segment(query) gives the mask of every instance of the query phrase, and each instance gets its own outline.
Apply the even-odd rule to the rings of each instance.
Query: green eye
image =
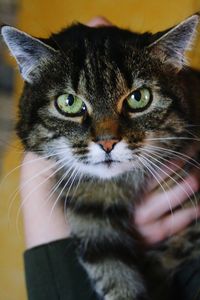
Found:
[[[126,105],[128,109],[134,112],[135,111],[142,111],[147,108],[151,101],[151,93],[149,89],[145,88],[141,88],[133,92],[126,100]]]
[[[61,95],[57,98],[55,103],[56,107],[60,113],[65,115],[68,116],[74,117],[75,116],[79,116],[83,115],[86,110],[86,106],[84,102],[79,98],[71,94],[64,94],[62,95]]]

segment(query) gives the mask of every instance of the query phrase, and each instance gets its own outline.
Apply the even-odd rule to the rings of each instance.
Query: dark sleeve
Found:
[[[97,300],[98,298],[92,290],[89,280],[86,273],[79,263],[75,251],[75,242],[71,239],[64,239],[36,247],[26,251],[24,255],[25,273],[28,296],[28,300]],[[182,266],[174,276],[172,287],[173,300],[179,299],[184,300],[200,300],[200,259],[197,259]]]
[[[200,258],[198,258],[188,262],[181,266],[177,272],[175,273],[173,283],[172,289],[174,297],[175,300],[179,299],[184,300],[200,300]]]
[[[29,300],[78,300],[82,299],[87,300],[93,300],[98,299],[92,290],[87,274],[79,263],[75,251],[75,244],[73,240],[69,238],[53,242],[36,247],[26,251],[24,255],[25,274],[28,297]]]

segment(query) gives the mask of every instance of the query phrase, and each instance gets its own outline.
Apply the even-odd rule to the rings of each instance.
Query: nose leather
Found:
[[[110,153],[112,151],[115,146],[119,141],[118,139],[113,139],[109,140],[101,140],[96,143],[99,144],[102,149],[107,153]]]

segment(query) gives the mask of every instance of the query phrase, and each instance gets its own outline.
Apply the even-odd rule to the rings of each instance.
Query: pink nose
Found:
[[[99,144],[102,149],[107,153],[110,153],[113,149],[115,145],[120,141],[116,139],[112,139],[110,140],[101,140],[96,143]]]

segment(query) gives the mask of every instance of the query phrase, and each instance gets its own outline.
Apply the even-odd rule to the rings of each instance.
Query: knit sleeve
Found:
[[[87,274],[79,263],[75,251],[75,244],[73,240],[69,238],[67,239],[60,240],[46,244],[27,250],[24,254],[25,275],[28,297],[29,300],[78,300],[82,299],[87,300],[93,300],[98,299],[92,290]]]

